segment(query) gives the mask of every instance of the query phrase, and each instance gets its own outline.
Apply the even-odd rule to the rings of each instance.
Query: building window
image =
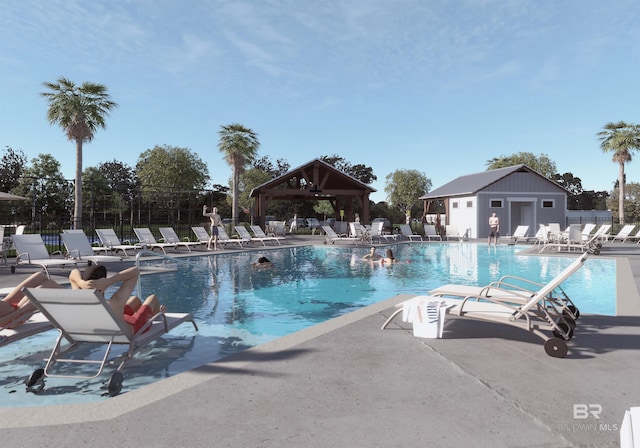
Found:
[[[456,209],[457,207],[458,209],[458,203],[459,202],[456,201],[452,202],[452,208]]]
[[[502,208],[503,206],[503,201],[500,199],[495,199],[490,201],[490,208]]]
[[[542,208],[554,208],[555,205],[553,200],[543,200],[542,203]]]
[[[469,208],[473,208],[473,201],[467,201],[466,203],[466,207]]]

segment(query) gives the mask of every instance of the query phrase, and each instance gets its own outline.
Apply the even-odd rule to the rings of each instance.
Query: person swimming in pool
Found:
[[[267,257],[263,256],[262,256],[258,258],[257,262],[252,263],[252,267],[255,268],[270,268],[274,267],[274,265]]]
[[[382,264],[386,264],[390,265],[401,262],[394,256],[392,249],[387,249],[385,259],[384,257],[381,261]],[[409,260],[407,260],[406,263],[409,263]]]
[[[382,259],[382,256],[376,253],[375,248],[376,247],[370,247],[370,252],[362,257],[361,259],[367,261],[378,261]]]

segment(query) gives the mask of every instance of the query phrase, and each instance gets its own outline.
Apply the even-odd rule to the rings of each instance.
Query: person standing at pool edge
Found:
[[[499,235],[499,219],[496,214],[495,211],[489,219],[489,227],[490,227],[488,239],[488,243],[490,246],[492,237],[494,237],[494,243],[496,246],[498,241]]]
[[[209,214],[207,211],[207,206],[206,203],[203,207],[203,216],[208,216],[211,222],[210,237],[207,246],[207,250],[212,250],[211,245],[213,241],[213,250],[217,250],[218,232],[218,226],[222,225],[221,219],[218,213],[217,214],[218,210],[215,206]]]

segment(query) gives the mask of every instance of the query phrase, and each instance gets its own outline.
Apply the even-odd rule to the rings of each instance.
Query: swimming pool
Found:
[[[260,252],[255,251],[182,258],[178,261],[144,261],[142,269],[162,271],[141,277],[141,294],[156,293],[169,310],[193,313],[201,329],[196,333],[190,325],[180,326],[141,352],[124,370],[125,380],[122,393],[179,373],[402,293],[422,293],[446,283],[486,284],[505,274],[518,275],[542,282],[550,280],[570,263],[573,259],[557,257],[519,256],[517,246],[489,247],[470,243],[446,244],[401,244],[390,247],[401,262],[390,267],[360,262],[358,258],[368,252],[367,248],[313,247],[291,247]],[[97,391],[110,372],[94,380],[78,380],[47,379],[47,388],[39,395],[24,393],[23,380],[35,369],[43,366],[57,333],[52,331],[0,348],[0,405],[4,407],[31,406],[97,401],[103,399]],[[615,260],[589,258],[583,268],[562,285],[583,313],[615,315]],[[274,269],[251,269],[250,264],[265,253],[275,263]],[[97,357],[96,350],[82,349],[82,357]]]

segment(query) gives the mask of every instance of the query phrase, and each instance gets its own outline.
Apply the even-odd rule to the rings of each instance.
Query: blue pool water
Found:
[[[390,267],[361,262],[358,258],[368,252],[367,248],[311,247],[294,247],[258,252],[241,252],[186,258],[175,261],[143,262],[143,270],[161,270],[162,274],[150,274],[141,276],[141,293],[145,296],[155,292],[170,311],[191,312],[198,322],[199,331],[195,332],[189,324],[182,325],[143,350],[124,370],[125,379],[122,393],[193,368],[402,293],[413,294],[422,293],[446,283],[484,285],[506,274],[517,275],[545,283],[565,268],[574,259],[557,257],[519,256],[517,246],[491,246],[453,242],[449,244],[403,244],[392,247],[396,256],[401,262]],[[7,407],[89,402],[102,400],[99,390],[102,382],[108,378],[110,370],[95,380],[71,380],[48,378],[46,389],[38,395],[26,393],[23,381],[34,369],[42,367],[57,333],[51,331],[0,348],[0,406]],[[583,313],[615,315],[615,260],[589,258],[583,268],[562,285]],[[267,255],[276,265],[271,269],[256,269],[249,266],[261,255]],[[98,349],[78,350],[80,357],[98,358]]]

